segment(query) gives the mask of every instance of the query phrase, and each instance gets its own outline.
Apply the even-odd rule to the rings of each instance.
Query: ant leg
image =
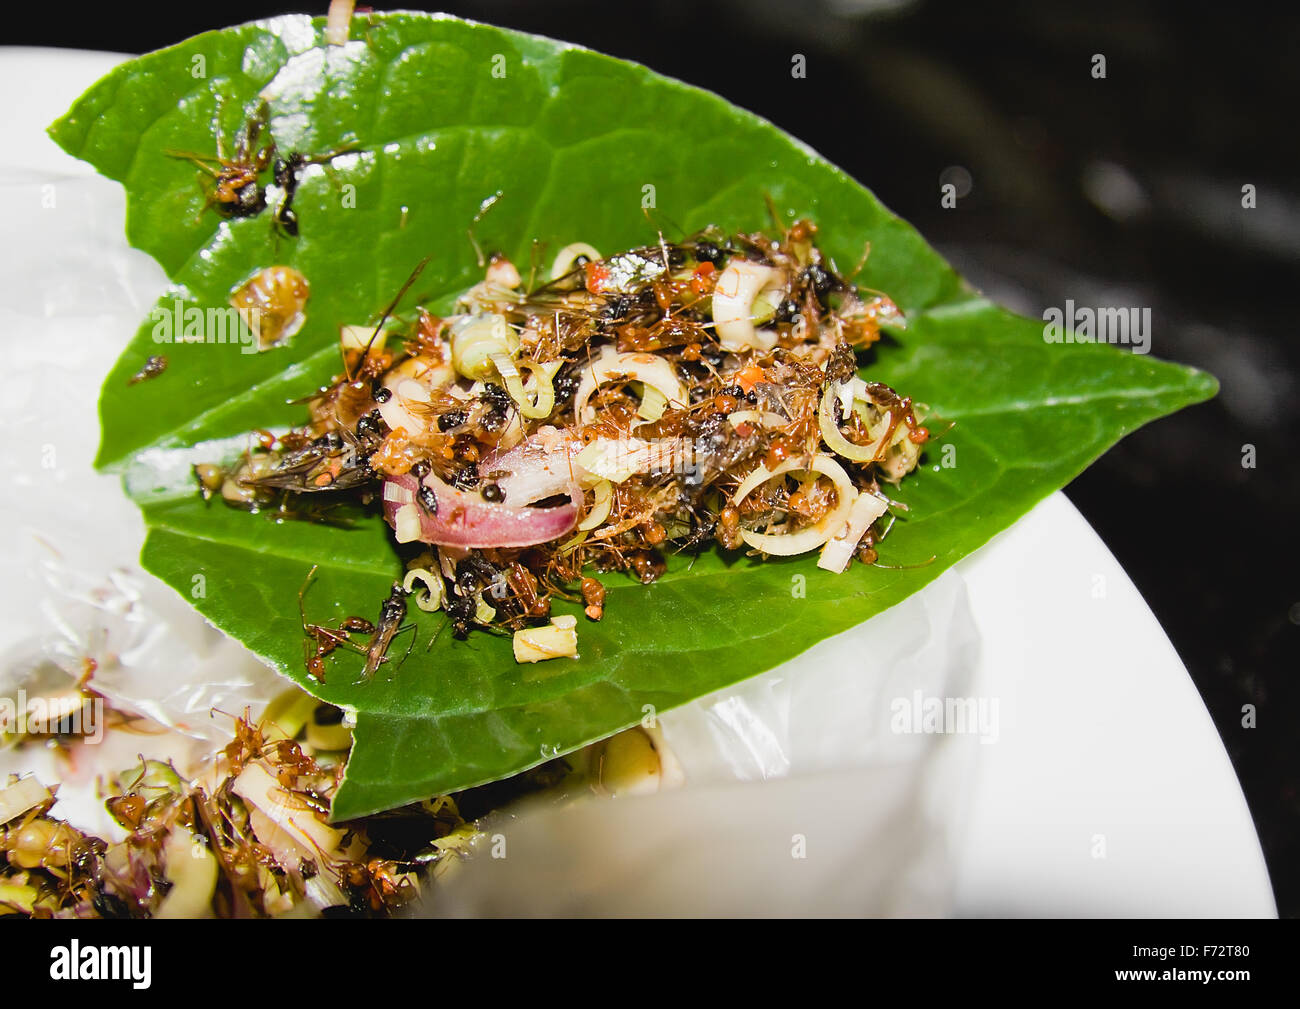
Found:
[[[305,617],[304,600],[304,596],[311,580],[318,569],[318,565],[313,565],[309,571],[298,593],[298,605],[299,609],[301,626],[304,634],[309,634],[308,625]]]
[[[338,647],[344,647],[358,654],[366,654],[366,649],[350,639],[347,632],[314,624],[309,626],[311,631],[318,641],[322,639],[329,641],[331,650]]]
[[[225,101],[223,96],[218,95],[216,99],[216,109],[214,117],[214,130],[216,137],[218,159],[223,163],[227,163],[228,160],[225,152],[224,131],[222,127],[222,112]]]
[[[215,161],[220,162],[220,158],[216,159],[193,152],[173,149],[166,149],[163,153],[170,157],[193,162],[200,170],[215,178],[221,174],[210,164]]]
[[[409,657],[413,649],[416,639],[416,635],[412,633],[406,651],[397,665],[395,672],[400,670]],[[414,631],[417,627],[413,622],[405,627],[401,628],[395,633],[394,637],[408,630]],[[389,661],[386,655],[382,661]]]

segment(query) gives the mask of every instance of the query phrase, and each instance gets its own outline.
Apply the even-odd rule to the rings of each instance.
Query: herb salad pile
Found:
[[[665,554],[714,546],[784,557],[819,551],[819,566],[840,573],[855,555],[874,564],[891,502],[884,489],[915,468],[929,436],[912,403],[887,385],[858,378],[856,353],[878,341],[881,323],[902,324],[900,312],[886,295],[863,296],[820,252],[813,223],[802,219],[775,234],[725,234],[716,229],[603,257],[587,243],[562,247],[542,277],[534,267],[526,278],[503,256],[492,257],[484,280],[463,294],[445,318],[419,308],[405,323],[386,313],[377,327],[341,327],[342,372],[307,403],[311,423],[280,435],[260,431],[235,467],[198,466],[203,489],[242,507],[327,516],[328,507],[303,508],[298,500],[342,494],[381,501],[398,543],[435,547],[409,556],[407,574],[385,610],[398,623],[409,592],[426,612],[444,608],[457,637],[476,625],[520,630],[550,617],[553,596],[581,601],[588,620],[602,618],[606,589],[583,570],[630,573],[647,584],[665,571]],[[386,660],[393,630],[357,621],[351,629],[370,633],[365,675]],[[575,654],[572,635],[549,635],[552,647],[524,652],[527,661]],[[347,630],[308,625],[317,642],[356,648]],[[310,654],[307,673],[325,680],[324,654]]]

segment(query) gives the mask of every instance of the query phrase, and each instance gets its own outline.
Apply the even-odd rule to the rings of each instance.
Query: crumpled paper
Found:
[[[426,909],[436,915],[590,916],[941,915],[951,911],[952,845],[961,825],[972,748],[979,738],[895,730],[914,725],[903,713],[920,698],[964,696],[980,642],[961,576],[949,570],[926,589],[868,622],[821,643],[775,670],[660,716],[663,738],[686,775],[682,788],[635,799],[534,800],[493,823],[471,862],[439,879]]]
[[[216,723],[209,715],[213,707],[235,714],[250,704],[257,710],[283,684],[264,664],[209,625],[168,587],[138,567],[144,525],[135,506],[123,495],[118,475],[97,473],[92,466],[99,433],[97,402],[103,378],[166,282],[150,258],[126,246],[122,228],[124,201],[119,186],[98,178],[65,178],[5,170],[0,171],[0,209],[23,238],[0,251],[0,309],[9,366],[0,398],[0,423],[8,435],[0,444],[0,468],[10,482],[0,532],[7,570],[0,588],[0,671],[10,679],[19,671],[52,662],[76,677],[86,657],[97,663],[92,686],[120,705],[192,735],[215,740],[229,735],[230,722]]]
[[[136,506],[122,493],[119,477],[92,468],[99,434],[97,403],[103,378],[165,285],[163,273],[149,257],[127,247],[123,232],[124,199],[121,188],[60,155],[69,172],[0,166],[0,218],[16,237],[0,245],[0,316],[7,366],[0,380],[0,467],[9,489],[0,508],[0,549],[5,559],[5,577],[0,580],[0,696],[17,705],[20,694],[74,683],[94,660],[92,686],[115,706],[178,730],[162,737],[110,732],[101,743],[68,751],[32,746],[0,753],[0,773],[36,773],[46,784],[61,783],[56,813],[95,833],[113,835],[116,829],[103,808],[98,779],[111,777],[138,763],[138,754],[190,765],[230,737],[232,718],[212,715],[214,708],[234,716],[251,707],[254,716],[286,683],[257,658],[207,623],[167,586],[138,567],[144,526]]]

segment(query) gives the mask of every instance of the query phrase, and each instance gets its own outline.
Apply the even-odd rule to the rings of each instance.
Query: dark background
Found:
[[[797,135],[868,186],[993,299],[1033,317],[1071,297],[1079,305],[1150,306],[1155,353],[1210,370],[1223,382],[1219,397],[1131,435],[1066,489],[1146,597],[1194,678],[1239,774],[1262,841],[1282,915],[1300,916],[1300,806],[1297,665],[1300,619],[1297,468],[1291,464],[1297,434],[1295,313],[1300,276],[1300,146],[1294,109],[1300,93],[1300,16],[1247,5],[1025,2],[986,6],[893,0],[669,0],[657,3],[483,0],[443,5],[450,13],[581,43],[717,92]],[[247,19],[291,12],[324,13],[320,4],[238,3],[174,5],[164,17],[106,5],[7,33],[5,42],[141,52]],[[968,172],[972,187],[953,210],[940,208],[940,175],[954,167]],[[1242,728],[1242,704],[1257,705],[1258,728]],[[807,78],[790,78],[794,53],[807,57]],[[1256,186],[1257,209],[1241,208],[1244,184]],[[1105,80],[1090,75],[1096,52],[1106,56]],[[1256,467],[1242,466],[1246,445],[1255,446]]]

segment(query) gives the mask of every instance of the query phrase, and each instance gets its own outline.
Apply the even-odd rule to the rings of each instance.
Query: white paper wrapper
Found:
[[[4,333],[6,367],[0,380],[0,468],[9,487],[0,514],[0,550],[4,558],[4,578],[0,580],[0,696],[16,704],[20,694],[75,681],[88,657],[97,663],[92,685],[121,709],[147,715],[180,733],[152,736],[110,732],[103,742],[69,751],[30,746],[0,753],[0,773],[36,773],[45,784],[60,784],[56,814],[103,836],[119,834],[103,807],[100,782],[138,763],[137,753],[189,766],[230,736],[231,718],[212,716],[212,708],[235,714],[250,706],[255,716],[284,683],[242,647],[215,630],[170,589],[137,566],[144,528],[137,507],[122,493],[119,477],[95,472],[93,462],[99,435],[97,404],[103,378],[166,284],[160,269],[147,256],[126,247],[123,232],[124,200],[119,186],[96,177],[0,169],[0,217],[16,235],[41,235],[41,256],[26,254],[27,241],[8,242],[0,256],[0,332]]]
[[[229,736],[230,719],[212,720],[213,707],[235,715],[251,704],[255,713],[283,684],[259,661],[211,627],[167,586],[138,568],[144,526],[136,507],[122,492],[119,478],[92,469],[99,433],[97,402],[103,378],[165,284],[151,259],[125,246],[122,234],[124,203],[120,187],[97,178],[0,177],[0,207],[19,229],[66,229],[65,240],[46,244],[63,252],[52,262],[7,255],[0,276],[0,307],[8,366],[0,393],[0,423],[7,436],[0,444],[0,469],[12,484],[0,525],[0,547],[7,561],[0,588],[0,694],[14,690],[26,669],[53,662],[76,677],[86,656],[97,661],[93,686],[117,703],[184,732],[214,740]],[[46,185],[53,185],[54,211],[41,208]]]
[[[685,773],[685,787],[638,799],[534,801],[499,821],[471,861],[439,880],[427,909],[437,915],[941,915],[951,910],[953,838],[962,821],[972,746],[981,745],[975,732],[959,736],[894,731],[914,724],[910,716],[918,699],[962,697],[980,644],[961,578],[950,570],[927,589],[869,622],[826,641],[774,671],[661,716],[662,735]]]

